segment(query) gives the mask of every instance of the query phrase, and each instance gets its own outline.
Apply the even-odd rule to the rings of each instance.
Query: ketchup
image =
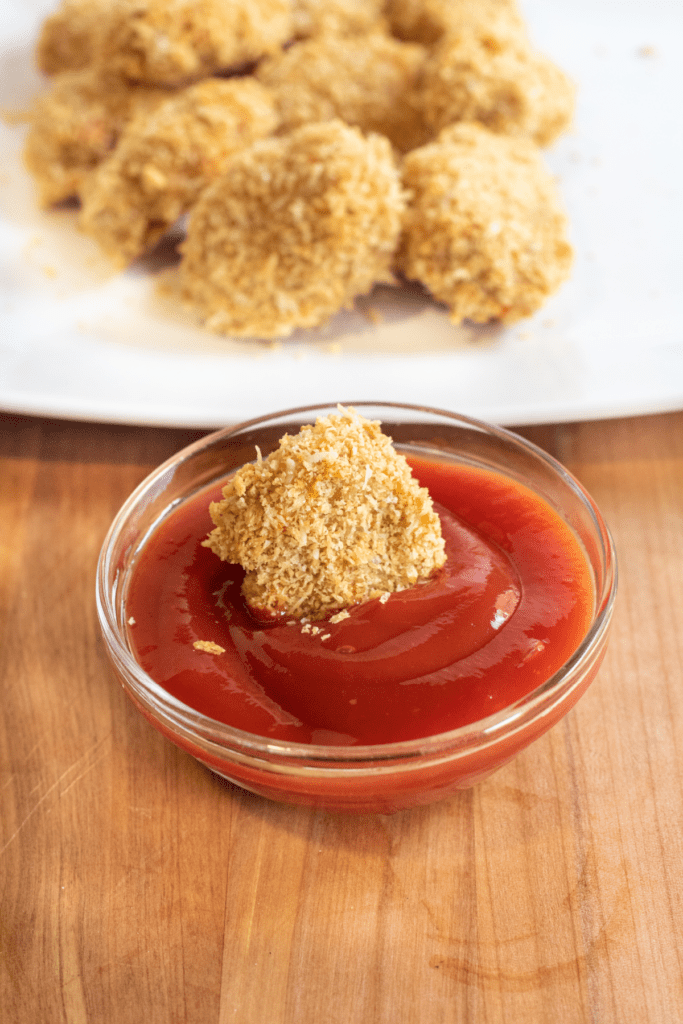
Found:
[[[564,664],[586,635],[593,614],[594,592],[589,564],[573,532],[555,511],[530,489],[503,475],[476,467],[408,456],[414,475],[429,491],[441,519],[448,561],[426,583],[349,609],[349,616],[338,622],[255,621],[241,597],[242,568],[222,562],[201,543],[213,526],[207,509],[210,501],[220,499],[220,486],[202,492],[173,510],[144,544],[133,571],[126,602],[131,642],[138,662],[167,691],[205,715],[251,733],[284,741],[330,744],[378,744],[438,734],[481,719],[508,706],[539,686]],[[217,654],[193,648],[195,640],[212,641],[225,650]]]

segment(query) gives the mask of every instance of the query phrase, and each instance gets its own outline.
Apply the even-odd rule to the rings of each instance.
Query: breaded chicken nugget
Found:
[[[294,34],[296,38],[307,38],[325,33],[332,33],[340,35],[365,33],[383,23],[382,14],[385,0],[292,0],[292,11]]]
[[[84,232],[94,237],[117,265],[125,266],[155,243],[195,201],[202,189],[222,171],[228,156],[270,133],[277,123],[274,105],[267,89],[252,78],[219,79],[214,77],[183,89],[157,107],[150,115],[138,117],[126,127],[114,152],[98,168],[83,186],[80,226]]]
[[[496,318],[508,324],[534,313],[568,276],[573,255],[566,236],[566,219],[559,204],[556,186],[536,147],[528,140],[496,135],[476,124],[461,124],[444,130],[435,142],[409,153],[403,163],[403,182],[410,196],[401,251],[401,265],[407,277],[422,282],[438,300],[448,305],[454,323],[467,318],[480,323]]]
[[[141,87],[136,88],[108,71],[95,67],[75,72],[64,72],[54,76],[49,91],[37,97],[29,113],[29,127],[24,152],[25,165],[36,180],[41,206],[47,206],[80,194],[85,179],[112,151],[124,127],[136,113],[151,109],[169,94],[156,89]]]
[[[404,200],[389,141],[380,136],[363,137],[360,131],[337,120],[303,127],[284,137],[265,140],[231,158],[225,174],[205,190],[190,215],[179,275],[184,298],[197,309],[211,330],[237,336],[269,338],[288,335],[294,328],[316,326],[360,294],[367,292],[376,281],[389,279],[389,267],[399,236]]]
[[[429,140],[433,133],[427,130],[419,113],[413,96],[418,74],[425,56],[424,47],[395,40],[380,30],[363,36],[344,37],[325,35],[297,43],[278,55],[263,61],[256,73],[257,77],[274,91],[284,128],[288,129],[308,123],[338,118],[365,131],[384,133],[400,151],[404,152]]]
[[[549,145],[571,122],[575,90],[565,74],[546,57],[536,51],[516,32],[504,32],[478,28],[461,30],[444,38],[425,61],[418,94],[425,120],[435,130],[460,121],[478,121],[495,132],[528,137],[541,146]]]
[[[276,50],[291,37],[292,30],[290,0],[119,0],[112,8],[102,43],[102,58],[110,67],[131,80],[161,85],[181,85],[213,74],[218,71],[237,68]]]
[[[480,26],[502,30],[513,30],[525,35],[525,27],[516,0],[387,0],[385,13],[392,32],[400,39],[418,42],[430,47],[445,35],[464,28]]]
[[[112,0],[62,0],[60,7],[43,22],[36,49],[36,61],[39,69],[48,75],[70,70],[75,71],[89,66],[93,61],[98,50],[104,26]]]
[[[243,466],[224,486],[222,501],[210,503],[210,515],[215,525],[204,544],[223,560],[240,564],[248,571],[241,589],[251,610],[271,616],[287,615],[317,619],[346,607],[378,598],[386,599],[390,593],[408,588],[427,578],[447,560],[441,525],[428,491],[420,487],[404,457],[381,430],[380,421],[368,421],[352,408],[339,407],[340,414],[317,418],[315,425],[304,425],[296,435],[284,434],[277,449],[266,458]]]

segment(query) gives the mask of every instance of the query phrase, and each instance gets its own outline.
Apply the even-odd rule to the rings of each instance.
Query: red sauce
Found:
[[[260,624],[251,617],[240,594],[242,569],[222,562],[200,543],[212,527],[207,504],[220,496],[220,487],[204,492],[175,509],[147,541],[133,570],[125,611],[134,621],[129,630],[137,659],[147,673],[173,695],[208,716],[258,735],[297,742],[356,744],[386,743],[440,733],[478,720],[508,706],[548,679],[570,656],[588,631],[595,599],[588,561],[573,533],[556,512],[526,487],[501,475],[477,468],[409,457],[415,477],[428,488],[441,517],[448,558],[446,565],[424,584],[354,608],[343,622],[316,622],[319,633],[303,632],[301,623]],[[194,640],[211,640],[226,650],[218,655],[194,649]]]

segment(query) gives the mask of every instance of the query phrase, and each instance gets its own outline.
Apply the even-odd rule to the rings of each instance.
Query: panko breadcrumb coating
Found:
[[[160,105],[150,115],[137,117],[125,129],[114,152],[97,169],[83,185],[80,229],[96,239],[117,265],[125,266],[155,243],[195,201],[202,189],[222,172],[228,156],[270,133],[278,123],[269,91],[252,78],[217,79],[213,78],[183,89]]]
[[[326,33],[333,33],[339,35],[352,34],[363,34],[383,23],[384,0],[292,0],[293,33],[296,38],[306,38]]]
[[[494,28],[512,30],[525,34],[525,27],[516,0],[387,0],[385,11],[391,30],[399,39],[414,41],[430,46],[446,35],[464,28],[481,26],[489,29]]]
[[[556,186],[536,147],[530,141],[494,134],[475,124],[462,124],[444,130],[435,142],[406,155],[403,167],[403,181],[411,196],[406,216],[401,259],[406,277],[421,281],[437,299],[447,305],[454,323],[467,318],[480,323],[497,318],[508,324],[534,313],[569,275],[573,253],[566,237],[566,219],[560,207]]]
[[[383,133],[401,151],[406,151],[429,140],[433,133],[426,129],[413,96],[418,73],[425,57],[425,50],[419,45],[399,42],[380,30],[361,36],[344,37],[324,35],[294,44],[285,51],[262,62],[256,73],[259,79],[274,91],[284,127],[290,128],[317,121],[338,118],[363,130]]]
[[[264,140],[230,159],[225,174],[205,190],[190,214],[186,241],[181,246],[180,282],[183,298],[199,312],[211,330],[236,336],[269,338],[288,335],[295,327],[315,327],[378,281],[390,279],[389,268],[399,236],[404,199],[388,139],[375,135],[365,138],[360,131],[337,120],[303,127],[284,137]]]
[[[150,247],[191,207],[192,213],[178,277],[178,293],[212,331],[240,337],[281,338],[298,328],[317,327],[380,281],[393,282],[391,267],[407,270],[450,306],[453,318],[514,320],[534,310],[568,273],[570,254],[553,190],[528,148],[497,148],[465,126],[470,123],[546,146],[571,122],[573,87],[552,62],[532,49],[515,0],[58,0],[60,6],[44,22],[35,53],[39,68],[53,76],[50,91],[34,100],[23,157],[45,207],[76,196],[82,201],[80,224],[123,267]],[[406,166],[406,183],[415,192],[403,235],[400,226],[406,199],[391,147],[399,154],[417,154]],[[458,181],[457,193],[444,192],[440,215],[429,196],[450,176]],[[424,226],[431,218],[447,241],[441,252]],[[485,184],[468,189],[458,177],[465,165]],[[481,226],[477,207],[488,181],[492,190],[482,209],[492,224]],[[464,134],[443,134],[433,151],[428,144],[448,125],[462,125]],[[236,87],[212,75],[242,75]],[[507,192],[502,183],[506,161],[513,169]],[[539,209],[553,208],[545,223]],[[425,224],[419,224],[418,207],[425,210]],[[426,164],[436,154],[430,177]]]
[[[548,146],[571,122],[574,100],[574,89],[567,77],[551,60],[534,50],[519,33],[489,29],[476,28],[461,30],[444,38],[424,62],[419,101],[426,121],[435,131],[459,121],[477,121],[496,132],[529,137],[541,146]]]
[[[88,67],[94,60],[100,43],[103,27],[113,0],[63,0],[57,10],[44,20],[36,48],[36,62],[40,70],[49,76],[64,71],[74,71]]]
[[[152,88],[134,87],[102,68],[89,68],[82,71],[60,73],[52,79],[49,91],[38,96],[28,114],[29,126],[24,152],[24,162],[37,183],[40,204],[45,207],[80,194],[85,181],[95,168],[110,154],[125,126],[136,113],[152,109],[168,94]]]
[[[102,44],[102,60],[112,69],[132,80],[161,85],[181,85],[224,70],[238,68],[276,50],[291,37],[292,29],[290,0],[116,0],[111,9]]]
[[[215,528],[204,543],[222,560],[241,564],[247,572],[242,589],[247,603],[256,610],[299,618],[319,619],[332,612],[409,587],[425,579],[446,560],[440,522],[429,494],[413,477],[405,458],[394,449],[390,438],[382,433],[379,421],[368,421],[352,409],[339,409],[341,414],[318,418],[315,425],[305,425],[296,436],[284,435],[278,448],[265,459],[242,467],[223,488],[223,500],[209,506]]]

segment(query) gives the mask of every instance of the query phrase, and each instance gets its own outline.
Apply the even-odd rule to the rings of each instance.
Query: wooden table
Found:
[[[155,732],[131,705],[112,676],[98,633],[94,602],[94,566],[107,525],[130,490],[154,465],[199,435],[195,432],[52,421],[4,415],[0,425],[0,673],[2,692],[0,743],[0,1019],[6,1024],[157,1024],[460,1024],[681,1024],[683,1014],[683,413],[622,420],[542,427],[521,431],[561,459],[589,488],[611,524],[620,558],[621,582],[611,645],[596,682],[567,719],[491,779],[440,804],[391,816],[346,817],[268,803],[213,776]]]

